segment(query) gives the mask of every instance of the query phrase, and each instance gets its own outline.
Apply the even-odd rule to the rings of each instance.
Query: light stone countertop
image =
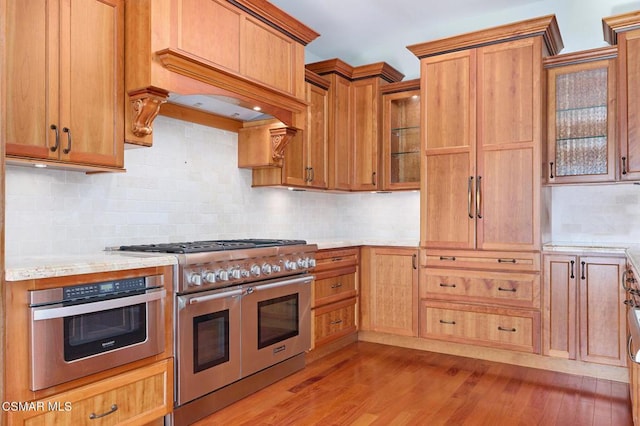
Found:
[[[104,272],[151,267],[173,265],[177,265],[177,258],[169,254],[105,251],[90,255],[82,255],[30,257],[17,259],[8,259],[5,271],[5,281],[15,281],[75,275],[89,273]],[[543,245],[543,253],[563,253],[594,254],[599,253],[615,255],[625,255],[636,270],[640,271],[640,244],[583,242],[554,242]],[[309,240],[308,244],[317,244],[318,249],[332,249],[362,246],[419,247],[419,240],[390,240],[347,239],[343,240]]]
[[[317,244],[318,249],[332,249],[361,246],[379,246],[402,247],[408,247],[419,248],[419,240],[375,240],[357,239],[350,240],[344,239],[346,240],[321,240],[317,241],[309,240],[309,244]]]
[[[585,254],[594,253],[617,254],[624,255],[631,244],[619,243],[584,242],[554,242],[543,245],[542,251],[548,253],[576,253]]]
[[[33,279],[37,279],[93,273],[171,265],[177,265],[177,258],[170,254],[111,251],[107,250],[96,254],[84,255],[54,256],[29,257],[16,259],[7,259],[5,273],[5,280],[9,282]],[[309,240],[309,244],[317,244],[319,249],[338,248],[366,245],[379,246],[419,247],[419,240],[331,240],[313,241]]]
[[[50,256],[20,258],[16,260],[7,260],[5,275],[5,281],[17,281],[33,279],[37,279],[93,273],[115,271],[151,267],[173,265],[177,264],[177,258],[172,255],[153,253],[141,253],[110,251],[106,251],[90,255],[75,255],[50,257]]]

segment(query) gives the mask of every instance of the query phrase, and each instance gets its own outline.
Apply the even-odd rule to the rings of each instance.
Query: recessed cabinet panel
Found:
[[[178,39],[177,46],[181,49],[204,60],[216,63],[236,72],[240,71],[240,26],[242,17],[238,10],[227,6],[217,1],[207,0],[179,0],[177,4],[178,14],[180,21],[176,35]],[[212,40],[224,41],[225,48],[221,49],[219,44],[211,42]]]
[[[469,174],[469,152],[454,154],[432,155],[426,156],[427,185],[422,187],[427,203],[422,207],[425,214],[421,225],[424,229],[423,236],[423,242],[426,247],[469,248],[475,248],[475,215],[476,207],[472,200],[473,190],[473,179]]]

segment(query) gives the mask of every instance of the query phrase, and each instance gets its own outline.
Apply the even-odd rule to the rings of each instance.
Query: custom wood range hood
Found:
[[[273,149],[282,150],[287,143],[282,140],[282,134],[293,135],[306,126],[304,46],[320,35],[265,0],[137,0],[126,2],[126,53],[125,62],[126,88],[128,97],[125,141],[131,144],[148,146],[152,144],[153,121],[162,108],[169,115],[192,121],[205,115],[213,120],[222,128],[238,131],[244,121],[273,117],[283,123],[272,137],[278,140]],[[244,115],[255,108],[260,109],[259,113]],[[237,107],[239,112],[224,116]],[[282,152],[273,152],[275,158]]]

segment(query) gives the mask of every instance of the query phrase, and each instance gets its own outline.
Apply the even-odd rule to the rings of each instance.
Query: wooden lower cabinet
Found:
[[[625,295],[621,282],[626,263],[625,258],[593,255],[583,256],[568,254],[545,254],[544,260],[543,353],[546,355],[617,366],[626,366],[626,312],[624,303]]]
[[[312,294],[312,350],[347,336],[355,336],[358,329],[358,317],[357,313],[358,299],[358,285],[359,256],[360,248],[347,248],[319,250],[316,255],[316,266],[312,272],[315,277]]]
[[[426,250],[421,253],[419,295],[420,337],[450,341],[532,353],[540,353],[541,305],[540,252],[513,252],[446,250]]]
[[[356,314],[356,306],[357,298],[353,297],[348,299],[327,305],[314,309],[314,328],[313,332],[315,347],[325,344],[357,331]]]
[[[361,302],[360,313],[362,330],[367,330],[414,337],[418,337],[418,249],[407,247],[363,247],[361,255],[362,259],[361,280]]]
[[[535,353],[539,352],[539,340],[540,318],[539,312],[528,310],[497,308],[486,306],[442,302],[422,301],[420,308],[421,322],[421,337],[443,339],[463,343],[472,343],[508,349]]]
[[[144,425],[169,413],[173,405],[173,362],[171,358],[128,372],[65,392],[57,394],[52,397],[34,402],[36,408],[32,410],[10,412],[8,416],[8,425],[42,425],[71,426],[87,424],[104,425],[126,424],[131,425]]]

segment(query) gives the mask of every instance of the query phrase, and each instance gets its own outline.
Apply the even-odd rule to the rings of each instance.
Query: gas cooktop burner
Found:
[[[178,253],[183,254],[245,249],[264,247],[284,246],[291,245],[303,245],[307,242],[303,240],[267,239],[239,239],[235,240],[218,240],[170,243],[120,246],[119,250],[124,251],[152,252],[163,253]]]

